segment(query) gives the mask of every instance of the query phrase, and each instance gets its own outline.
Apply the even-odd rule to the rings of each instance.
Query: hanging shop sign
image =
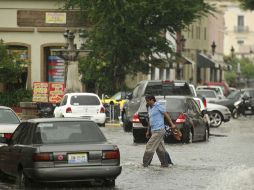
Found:
[[[48,102],[48,83],[46,82],[34,82],[33,85],[33,97],[32,101],[35,102]]]
[[[60,103],[60,102],[62,99],[64,95],[64,83],[62,83],[50,82],[49,85],[49,102],[52,103]]]

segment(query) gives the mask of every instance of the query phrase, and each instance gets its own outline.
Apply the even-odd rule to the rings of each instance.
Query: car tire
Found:
[[[132,124],[126,116],[126,114],[123,114],[123,130],[126,132],[131,132],[132,130]]]
[[[182,132],[182,143],[187,143],[185,144],[192,143],[193,139],[193,135],[189,127],[185,127],[181,132]]]
[[[115,179],[108,180],[108,179],[104,181],[104,185],[107,187],[115,187]]]
[[[235,119],[237,119],[239,116],[238,112],[236,108],[234,108],[232,112],[232,117]]]
[[[213,127],[217,128],[218,127],[222,124],[223,118],[222,114],[220,112],[216,111],[213,111],[209,113],[210,122],[210,126]]]

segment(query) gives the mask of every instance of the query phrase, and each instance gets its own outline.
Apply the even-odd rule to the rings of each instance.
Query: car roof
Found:
[[[56,122],[65,121],[67,122],[74,121],[72,122],[77,121],[82,121],[89,122],[93,122],[93,121],[81,118],[33,118],[35,119],[30,119],[25,122],[36,123],[51,122]]]
[[[80,92],[76,92],[74,93],[67,93],[64,95],[88,95],[99,96],[97,94],[93,93],[84,93]]]
[[[6,109],[13,110],[9,107],[3,106],[0,106],[0,109]]]

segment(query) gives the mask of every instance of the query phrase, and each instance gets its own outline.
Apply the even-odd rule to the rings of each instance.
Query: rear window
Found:
[[[162,105],[165,106],[166,104],[166,111],[171,112],[184,112],[185,110],[184,105],[184,101],[183,99],[171,98],[166,98],[165,100],[161,100],[157,101]]]
[[[75,95],[77,96],[72,96],[70,102],[70,104],[74,106],[89,105],[100,105],[100,101],[99,100],[96,96],[84,95]]]
[[[0,109],[0,123],[13,124],[19,124],[20,122],[16,115],[15,114],[12,110],[4,109]]]
[[[166,83],[161,82],[159,83],[148,83],[148,86],[146,87],[145,94],[152,94],[156,96],[161,95],[188,95],[193,96],[193,94],[188,84],[187,83],[183,83],[165,82]]]
[[[99,128],[94,122],[86,121],[67,121],[63,122],[57,122],[39,123],[37,126],[34,141],[35,144],[55,144],[76,143],[96,143],[105,142],[106,140],[105,136],[103,134]]]
[[[216,98],[216,95],[214,91],[197,91],[197,94],[203,96],[207,97],[208,98]]]

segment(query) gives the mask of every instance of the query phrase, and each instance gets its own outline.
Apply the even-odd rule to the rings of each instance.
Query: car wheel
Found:
[[[132,124],[126,116],[126,114],[123,114],[123,130],[126,132],[131,132],[132,130]]]
[[[239,116],[238,112],[236,108],[234,108],[232,112],[232,117],[235,119],[237,119]]]
[[[104,183],[106,187],[115,187],[115,179],[110,179],[112,180],[105,180]]]
[[[221,114],[221,113],[218,112],[218,111],[214,111],[210,113],[209,114],[210,122],[210,126],[213,127],[219,127],[221,125],[223,118]]]
[[[17,184],[18,188],[23,189],[26,187],[27,187],[31,186],[31,182],[30,181],[25,175],[22,169],[20,169],[18,175],[16,179],[16,186]]]
[[[104,127],[105,127],[105,122],[101,124],[99,124],[99,126]]]
[[[188,128],[190,127],[186,127],[181,131],[182,133],[182,143],[192,143],[193,139],[193,135],[190,129]]]

